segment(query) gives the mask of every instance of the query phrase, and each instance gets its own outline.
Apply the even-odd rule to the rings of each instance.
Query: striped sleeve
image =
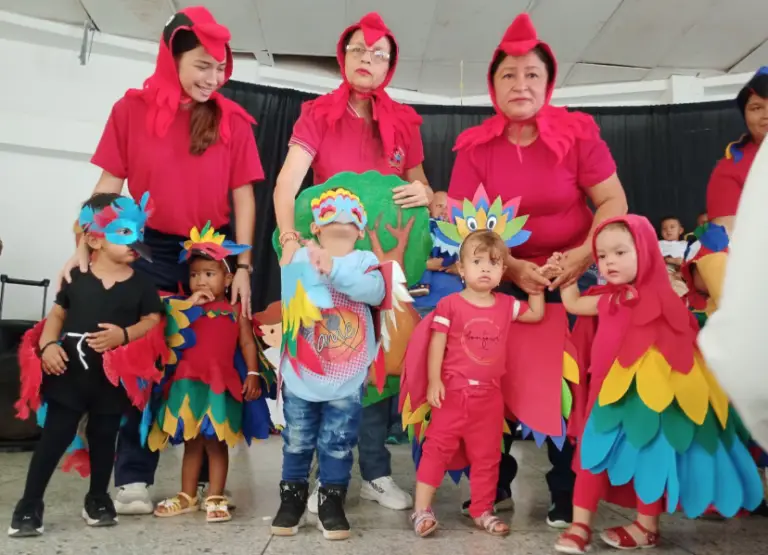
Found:
[[[450,296],[440,300],[435,309],[431,329],[438,332],[448,334],[450,329],[453,310],[452,309],[452,300]]]

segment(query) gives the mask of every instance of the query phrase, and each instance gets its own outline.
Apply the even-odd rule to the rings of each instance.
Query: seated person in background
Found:
[[[447,193],[440,191],[434,193],[433,201],[430,205],[430,230],[432,231],[433,249],[427,263],[427,267],[419,283],[409,291],[414,300],[413,306],[422,317],[434,309],[440,299],[452,293],[462,290],[462,284],[455,265],[457,258],[456,254],[451,254],[442,249],[436,241],[434,231],[439,220],[447,220]]]
[[[686,241],[681,239],[684,233],[684,229],[679,219],[674,216],[667,216],[661,220],[660,231],[661,238],[659,245],[666,264],[672,286],[675,291],[680,297],[687,293],[687,287],[680,274],[680,268],[683,263],[684,254],[687,245]]]

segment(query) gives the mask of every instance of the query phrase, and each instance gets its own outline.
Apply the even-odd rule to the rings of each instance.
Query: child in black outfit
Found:
[[[24,365],[25,353],[20,351],[22,363],[22,399],[19,406],[28,403],[39,412],[45,410],[45,425],[30,464],[23,496],[16,506],[8,533],[12,537],[36,536],[43,532],[44,493],[51,477],[68,446],[74,439],[83,415],[88,414],[86,434],[90,451],[90,488],[81,514],[89,526],[109,526],[117,523],[115,508],[107,490],[114,463],[116,438],[123,414],[132,404],[126,391],[131,385],[127,376],[132,374],[135,387],[138,361],[149,359],[149,367],[160,353],[155,335],[164,309],[156,290],[150,281],[132,270],[131,264],[141,253],[148,257],[142,244],[144,225],[149,211],[147,194],[138,205],[132,199],[113,194],[96,194],[83,205],[79,220],[93,255],[90,272],[73,271],[71,284],[64,282],[46,319],[28,334],[39,334],[39,340],[32,346],[40,349],[25,359],[38,362]],[[36,391],[30,394],[29,382],[44,398],[42,407]],[[154,334],[137,343],[132,343],[146,336],[152,330]],[[122,367],[131,367],[123,374]]]

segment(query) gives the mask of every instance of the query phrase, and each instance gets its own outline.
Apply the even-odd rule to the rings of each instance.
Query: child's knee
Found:
[[[316,444],[317,431],[306,427],[290,426],[286,426],[282,432],[282,436],[284,445],[284,452],[292,454],[301,454],[310,451],[314,451]]]
[[[322,451],[326,455],[336,459],[341,460],[352,457],[352,452],[357,444],[358,435],[356,430],[343,427],[327,428],[322,429],[318,438],[318,451]]]

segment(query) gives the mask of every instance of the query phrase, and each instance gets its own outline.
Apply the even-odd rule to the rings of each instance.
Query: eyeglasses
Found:
[[[346,53],[351,55],[354,59],[362,59],[366,53],[370,53],[372,62],[375,63],[379,63],[388,62],[391,57],[390,53],[383,50],[377,49],[371,50],[359,45],[350,45],[352,44],[346,46]]]

